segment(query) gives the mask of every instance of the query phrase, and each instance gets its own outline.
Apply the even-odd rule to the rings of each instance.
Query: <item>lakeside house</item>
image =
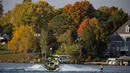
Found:
[[[127,55],[125,56],[130,56],[130,20],[128,20],[125,24],[120,27],[114,34],[110,36],[109,41],[107,45],[107,55],[110,57],[117,57]]]

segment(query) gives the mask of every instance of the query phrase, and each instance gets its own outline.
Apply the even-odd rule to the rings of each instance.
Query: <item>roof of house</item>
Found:
[[[129,33],[125,32],[125,28],[127,25],[130,26],[130,20],[129,20],[117,30],[117,33],[122,34],[130,34],[130,31]]]
[[[125,60],[130,61],[130,56],[122,56],[117,59],[119,60]]]
[[[115,34],[111,35],[109,40],[114,41],[122,41],[123,43],[123,40],[121,36],[117,33],[113,33]]]

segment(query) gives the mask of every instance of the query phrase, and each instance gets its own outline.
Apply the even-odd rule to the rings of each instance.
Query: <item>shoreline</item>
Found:
[[[104,65],[104,66],[125,66],[125,65],[110,65],[111,64],[103,63],[103,62],[92,62],[92,63],[86,64],[86,63],[82,63],[82,64],[81,63],[76,63],[76,64],[81,64],[81,65]],[[39,63],[29,63],[29,62],[0,62],[0,63],[14,63],[15,64],[15,63],[20,63],[20,64],[45,64],[40,62]],[[61,64],[72,64],[72,63],[61,63]],[[129,66],[129,65],[126,65]],[[73,63],[74,64],[74,63]]]
[[[85,63],[60,63],[63,64],[77,64],[90,65],[110,65],[104,62],[92,62],[88,63],[84,62]],[[17,62],[9,61],[11,62],[3,61],[5,62],[1,61],[0,62],[1,63],[22,63],[35,64],[43,64],[45,63],[37,62]]]

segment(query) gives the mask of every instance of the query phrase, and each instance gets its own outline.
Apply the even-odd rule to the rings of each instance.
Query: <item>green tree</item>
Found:
[[[71,45],[74,41],[72,37],[72,32],[74,31],[70,30],[67,30],[66,32],[57,37],[57,41],[63,44],[64,46],[64,44]]]
[[[40,39],[40,41],[41,53],[45,53],[47,57],[49,55],[50,51],[50,50],[48,49],[53,48],[51,51],[51,53],[54,53],[58,46],[57,42],[55,37],[50,30],[44,29],[42,29]]]
[[[46,54],[46,56],[49,52],[48,41],[48,31],[43,29],[42,29],[41,33],[40,42],[41,52]]]
[[[60,54],[63,55],[63,54],[67,55],[71,55],[75,63],[78,62],[81,57],[82,53],[82,46],[78,44],[74,44],[70,45],[65,45],[60,48],[58,48],[60,49],[56,51],[56,54]]]
[[[23,0],[23,4],[25,2],[32,2],[32,0]]]
[[[56,34],[58,36],[63,33],[67,31],[67,30],[72,28],[73,26],[71,17],[64,13],[63,14],[55,16],[49,23],[48,25],[49,29],[52,29],[55,35]]]
[[[53,33],[53,31],[48,29],[48,46],[49,48],[53,48],[52,51],[52,53],[55,53],[55,50],[57,50],[59,45],[57,41],[56,37]]]
[[[7,24],[11,24],[10,21],[11,13],[10,15],[11,11],[7,11],[9,12],[4,13],[0,20],[0,24],[2,27],[6,25]]]
[[[128,14],[123,11],[122,9],[118,9],[118,8],[113,6],[109,8],[105,6],[103,6],[99,8],[96,12],[96,17],[100,20],[101,24],[101,26],[103,29],[104,33],[107,33],[106,37],[107,36],[108,36],[112,34],[120,27],[128,20]]]
[[[101,21],[106,21],[109,17],[110,16],[109,12],[109,8],[105,6],[101,6],[98,10],[95,11],[95,14],[96,18],[97,18]]]
[[[43,30],[42,29],[42,28],[46,29],[44,28],[48,28],[48,24],[51,19],[56,15],[54,15],[55,13],[53,7],[51,6],[47,3],[43,1],[40,1],[35,4],[34,9],[36,13],[37,20],[36,21],[36,29],[39,31]]]
[[[4,36],[4,37],[8,42],[11,38],[13,30],[13,26],[10,22],[10,15],[11,11],[9,11],[5,13],[4,14],[1,18],[0,21],[0,26],[3,28],[1,33],[3,34],[7,34],[5,35]]]
[[[3,9],[2,0],[0,2],[0,19],[2,17],[4,9],[3,11]]]
[[[59,9],[55,9],[54,12],[56,16],[60,15],[64,13],[65,13],[65,9],[63,8],[57,8]]]

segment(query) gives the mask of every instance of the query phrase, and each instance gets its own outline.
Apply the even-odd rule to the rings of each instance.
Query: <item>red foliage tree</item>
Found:
[[[80,25],[77,31],[77,33],[80,37],[82,35],[83,29],[83,28],[87,27],[87,25],[89,22],[89,18],[87,19],[85,19]]]

